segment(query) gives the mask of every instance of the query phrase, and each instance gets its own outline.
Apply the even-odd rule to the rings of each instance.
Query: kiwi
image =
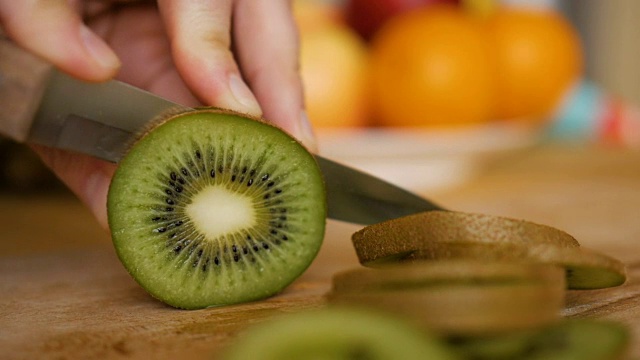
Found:
[[[255,326],[239,336],[225,352],[223,360],[239,360],[324,359],[378,359],[382,360],[391,359],[416,360],[431,359],[446,360],[458,358],[444,341],[430,334],[425,333],[392,316],[350,308],[327,308],[318,310],[286,315]]]
[[[487,263],[475,260],[462,259],[427,262],[389,264],[375,268],[357,268],[334,275],[333,288],[328,295],[329,302],[337,304],[362,306],[394,312],[414,320],[425,328],[451,334],[466,334],[495,333],[544,325],[557,320],[564,303],[565,276],[561,268],[550,265],[503,262],[499,263]]]
[[[532,360],[536,359],[553,360],[606,360],[621,359],[629,345],[630,337],[629,330],[621,324],[612,322],[582,319],[583,320],[567,320],[544,328],[491,336],[451,339],[450,344],[463,358],[479,360]]]
[[[517,243],[504,243],[496,244],[457,242],[452,243],[426,243],[414,251],[396,260],[403,261],[417,261],[464,258],[481,259],[485,261],[520,261],[551,264],[563,267],[566,271],[568,289],[595,289],[618,286],[626,282],[626,273],[624,264],[617,260],[595,251],[581,247],[563,247],[550,244],[538,244],[524,245]]]
[[[552,263],[563,266],[566,270],[568,289],[583,290],[597,289],[618,286],[624,284],[626,280],[626,272],[624,264],[618,260],[593,250],[585,248],[565,248],[539,245],[541,246],[533,246],[528,249],[528,256],[532,259],[543,262]]]
[[[371,225],[364,228],[354,233],[352,239],[358,258],[362,264],[378,261],[405,255],[419,249],[424,243],[439,242],[460,242],[506,244],[517,243],[526,245],[537,244],[551,244],[563,247],[579,247],[578,241],[570,235],[560,230],[547,226],[525,221],[487,215],[447,211],[428,211]]]
[[[204,109],[177,115],[163,122],[144,136],[130,149],[117,168],[108,193],[108,219],[116,252],[122,263],[136,281],[153,296],[174,307],[191,309],[231,304],[261,299],[280,292],[307,268],[319,250],[324,235],[326,212],[324,185],[320,171],[314,157],[298,142],[281,130],[262,121],[219,109]]]

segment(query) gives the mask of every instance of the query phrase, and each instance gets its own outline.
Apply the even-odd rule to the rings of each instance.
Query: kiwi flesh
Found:
[[[623,358],[629,345],[630,337],[628,328],[621,324],[612,322],[587,319],[579,320],[567,320],[539,329],[532,329],[500,335],[450,339],[450,344],[463,358],[479,360],[511,360],[515,359],[524,360],[611,360]]]
[[[413,320],[425,328],[443,333],[462,335],[497,333],[545,325],[556,321],[564,304],[565,285],[563,269],[552,265],[517,263],[485,263],[474,260],[460,260],[389,264],[375,268],[358,268],[335,274],[333,289],[328,295],[329,302],[336,304],[367,307],[392,312]]]
[[[153,296],[174,307],[192,309],[231,304],[261,299],[280,292],[306,269],[317,254],[324,236],[326,213],[326,202],[322,176],[313,156],[299,143],[280,129],[260,120],[218,109],[204,109],[177,115],[166,120],[142,137],[128,152],[119,164],[111,183],[108,195],[108,219],[116,252],[122,263],[136,281]]]
[[[459,358],[445,342],[431,334],[425,333],[405,322],[392,316],[353,308],[330,308],[308,311],[275,318],[250,328],[232,343],[223,355],[223,360],[270,360],[293,359],[301,360],[308,359],[378,359],[382,360],[389,359],[417,360],[430,359],[447,360]]]
[[[624,264],[617,260],[593,250],[580,247],[563,247],[550,244],[538,244],[524,245],[517,243],[504,243],[496,244],[457,242],[453,243],[440,243],[436,242],[423,244],[419,249],[406,255],[396,261],[418,261],[465,258],[476,259],[482,259],[486,261],[519,261],[557,265],[566,269],[567,289],[597,289],[618,286],[626,282],[626,273]]]
[[[359,261],[363,264],[375,261],[382,261],[386,258],[408,253],[420,248],[424,243],[441,242],[449,243],[456,242],[505,244],[517,243],[525,245],[540,244],[551,244],[563,247],[579,247],[578,241],[566,232],[547,226],[526,221],[488,215],[448,211],[427,211],[371,225],[364,228],[354,233],[352,239]]]

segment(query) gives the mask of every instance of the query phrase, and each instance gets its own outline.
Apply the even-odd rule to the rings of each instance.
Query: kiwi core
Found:
[[[221,236],[239,231],[254,226],[256,222],[256,214],[250,197],[232,191],[223,186],[208,186],[200,191],[186,208],[187,215],[193,220],[195,228],[210,238],[217,238]]]

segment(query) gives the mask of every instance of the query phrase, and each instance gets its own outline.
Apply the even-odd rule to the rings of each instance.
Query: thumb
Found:
[[[7,33],[15,42],[26,49],[50,62],[55,66],[71,75],[84,80],[93,81],[101,81],[106,80],[114,76],[120,65],[119,59],[106,43],[85,25],[79,15],[71,6],[70,1],[64,0],[22,0],[18,1],[0,1],[0,22]]]

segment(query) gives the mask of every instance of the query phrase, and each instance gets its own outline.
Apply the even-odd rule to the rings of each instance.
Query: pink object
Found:
[[[586,140],[613,145],[634,147],[640,148],[640,110],[631,104],[606,92],[593,82],[583,80],[576,85],[567,95],[559,108],[550,125],[549,134],[555,138],[581,140]]]

